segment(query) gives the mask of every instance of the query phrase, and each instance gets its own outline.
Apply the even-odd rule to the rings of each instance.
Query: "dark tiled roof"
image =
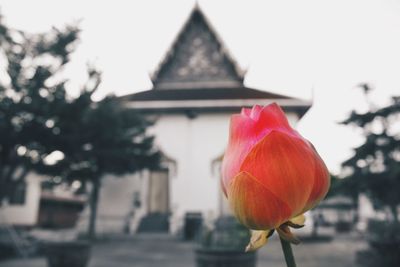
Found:
[[[153,89],[137,93],[119,97],[120,101],[129,107],[143,113],[150,114],[184,113],[189,114],[225,112],[239,112],[242,107],[250,107],[255,104],[264,105],[270,102],[276,102],[281,105],[284,110],[288,111],[292,111],[298,114],[299,118],[303,116],[311,106],[311,102],[282,95],[250,88],[242,87],[244,88],[184,89]]]
[[[185,100],[211,100],[234,99],[293,99],[290,97],[273,93],[250,88],[245,87],[241,88],[218,88],[196,89],[166,89],[158,90],[154,89],[140,92],[120,97],[120,100],[125,101],[152,101]]]

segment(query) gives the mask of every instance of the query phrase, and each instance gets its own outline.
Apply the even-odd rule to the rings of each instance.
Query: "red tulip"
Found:
[[[330,178],[327,168],[311,143],[305,139],[290,126],[284,113],[276,103],[263,107],[257,105],[250,109],[243,108],[241,114],[234,114],[231,119],[229,142],[222,164],[222,188],[229,201],[234,213],[240,222],[253,230],[263,230],[255,231],[249,249],[254,249],[264,244],[268,236],[273,229],[277,229],[281,236],[295,243],[298,243],[287,226],[301,226],[304,222],[303,213],[317,205],[325,196],[329,188]],[[261,239],[265,241],[261,244],[257,243]]]

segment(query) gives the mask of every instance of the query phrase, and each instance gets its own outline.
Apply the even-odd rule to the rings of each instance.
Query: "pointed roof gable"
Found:
[[[286,111],[295,112],[300,119],[311,106],[312,102],[266,91],[246,87],[243,83],[245,72],[241,70],[237,64],[230,55],[224,44],[210,24],[198,6],[196,5],[168,52],[152,76],[153,88],[149,90],[118,97],[125,106],[146,114],[192,114],[196,113],[239,112],[242,107],[250,107],[256,104],[263,105],[276,101]]]
[[[151,78],[155,89],[178,89],[182,88],[186,89],[195,88],[238,87],[243,86],[244,73],[230,55],[226,47],[213,28],[199,7],[196,5],[171,47]]]

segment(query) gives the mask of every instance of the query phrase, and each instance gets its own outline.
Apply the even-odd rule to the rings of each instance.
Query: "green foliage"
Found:
[[[238,251],[243,252],[250,239],[250,234],[249,230],[239,223],[235,218],[230,216],[222,217],[217,219],[214,229],[205,229],[201,237],[200,244],[202,248],[213,250],[221,250]]]
[[[1,67],[3,74],[0,84],[0,205],[13,183],[17,183],[23,179],[30,170],[35,170],[44,163],[45,158],[54,151],[52,147],[48,145],[54,138],[55,133],[53,128],[49,126],[56,116],[59,108],[67,103],[65,81],[54,78],[62,71],[64,66],[69,60],[69,55],[74,50],[79,31],[75,25],[60,30],[54,29],[44,34],[29,35],[20,31],[11,29],[5,25],[3,19],[0,14],[0,48]]]
[[[326,197],[326,198],[330,198],[338,196],[344,196],[348,197],[352,200],[354,205],[356,206],[358,202],[358,198],[359,194],[361,191],[359,187],[359,182],[357,178],[355,177],[338,178],[337,176],[331,175],[331,184],[330,189]]]
[[[400,260],[400,254],[398,253],[400,246],[400,224],[391,222],[371,220],[368,225],[368,234],[369,248],[368,248],[357,253],[357,261],[360,266],[375,267],[385,266],[386,267],[395,267],[399,266]]]
[[[153,149],[153,138],[147,135],[146,128],[151,124],[141,116],[123,107],[115,96],[109,96],[98,102],[92,101],[92,96],[101,82],[101,73],[92,67],[88,71],[89,80],[77,98],[71,98],[67,95],[65,86],[66,80],[61,80],[59,74],[69,61],[71,54],[74,50],[79,36],[79,28],[75,26],[68,26],[63,29],[54,29],[42,34],[29,34],[11,29],[4,24],[0,15],[0,56],[6,60],[0,67],[4,67],[8,77],[0,82],[0,201],[5,197],[11,183],[21,181],[29,171],[34,170],[40,173],[58,176],[68,180],[97,181],[106,173],[119,174],[130,173],[146,168],[156,168],[159,160],[159,153]],[[53,152],[57,152],[63,156],[56,162],[49,163]]]
[[[365,192],[371,197],[378,206],[385,206],[390,207],[393,214],[393,218],[397,220],[397,207],[400,203],[400,164],[400,136],[399,132],[400,104],[400,98],[394,96],[391,103],[385,107],[376,109],[371,107],[368,112],[362,113],[352,112],[348,119],[346,119],[342,124],[355,126],[361,129],[365,136],[365,142],[354,150],[354,155],[343,163],[344,169],[350,169],[351,173],[345,180],[349,188],[357,192]],[[371,90],[365,90],[367,94]]]
[[[150,123],[134,112],[121,106],[116,97],[110,96],[98,102],[92,102],[91,97],[93,90],[83,92],[81,96],[66,106],[60,113],[59,120],[55,124],[61,133],[56,137],[55,149],[63,152],[64,158],[51,166],[44,166],[47,171],[51,169],[54,175],[60,175],[69,180],[91,180],[107,173],[116,174],[123,174],[130,173],[147,168],[157,168],[160,155],[153,147],[153,137],[147,135],[146,130]]]
[[[363,131],[365,138],[365,142],[354,150],[354,155],[343,163],[343,167],[351,171],[347,178],[343,180],[342,186],[346,186],[357,194],[361,192],[366,193],[373,201],[375,207],[389,207],[392,214],[392,220],[380,221],[370,221],[367,233],[367,239],[369,243],[369,248],[359,252],[357,255],[357,261],[360,266],[366,266],[375,267],[382,266],[391,267],[399,266],[400,258],[398,253],[400,245],[400,225],[398,219],[398,206],[400,202],[400,136],[399,132],[400,126],[399,122],[400,114],[400,97],[393,97],[391,102],[388,106],[381,108],[374,108],[371,106],[369,111],[362,113],[352,112],[348,119],[346,119],[342,124],[355,126]],[[370,87],[364,83],[363,87],[367,98],[370,91]]]

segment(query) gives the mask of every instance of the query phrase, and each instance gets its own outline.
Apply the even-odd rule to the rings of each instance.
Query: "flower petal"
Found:
[[[232,179],[239,173],[239,169],[242,162],[245,157],[254,145],[253,131],[254,123],[255,123],[250,117],[243,115],[234,115],[231,117],[230,128],[230,133],[228,146],[225,152],[222,164],[222,187],[226,196],[227,187]],[[243,109],[242,112],[247,109]]]
[[[299,137],[299,134],[290,126],[286,116],[283,110],[275,103],[273,103],[264,107],[259,114],[257,124],[257,128],[264,128],[257,131],[263,132],[266,128],[269,131],[275,130],[279,130],[287,132],[289,134],[293,134]]]
[[[243,115],[249,117],[251,113],[251,110],[253,109],[247,108],[242,108],[241,111],[241,115]]]
[[[315,150],[314,146],[310,143],[315,155],[314,156],[314,163],[315,167],[314,176],[314,182],[313,187],[306,205],[303,211],[304,212],[312,208],[318,204],[326,195],[329,189],[330,185],[330,175],[328,170],[326,166],[316,150]]]
[[[250,241],[245,250],[245,252],[254,251],[260,248],[266,244],[267,244],[268,240],[268,237],[271,236],[274,231],[274,229],[270,230],[252,230],[251,232],[251,236]]]
[[[285,115],[281,108],[275,103],[263,107],[256,105],[251,109],[245,108],[242,109],[241,114],[236,114],[231,116],[230,127],[230,133],[228,145],[225,154],[222,165],[222,187],[225,194],[226,194],[226,188],[232,178],[237,174],[244,159],[251,149],[261,140],[273,130],[279,130],[301,138],[297,132],[291,128]]]
[[[254,121],[258,121],[260,114],[261,110],[262,112],[263,107],[259,105],[254,105],[252,109],[251,110],[250,116]]]
[[[232,182],[228,188],[228,199],[235,215],[242,224],[253,230],[261,230],[272,229],[277,227],[289,219],[292,212],[287,204],[266,188],[251,175],[245,172],[240,172],[232,181]]]
[[[291,217],[300,214],[304,208],[308,200],[314,184],[315,161],[313,152],[304,140],[279,131],[273,131],[266,136],[250,151],[240,167],[240,171],[248,173],[273,194],[283,200],[288,204],[292,213]]]

